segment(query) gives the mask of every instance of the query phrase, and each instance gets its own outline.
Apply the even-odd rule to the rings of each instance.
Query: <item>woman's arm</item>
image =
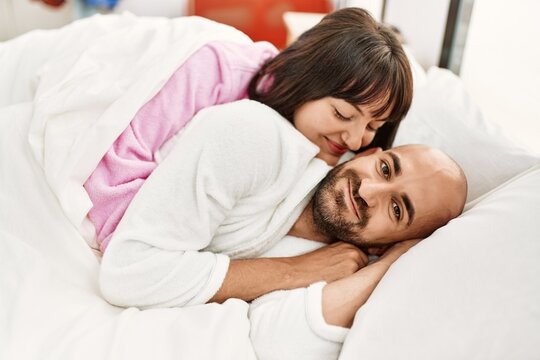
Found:
[[[391,247],[375,262],[361,269],[353,275],[328,284],[324,287],[322,303],[323,315],[328,324],[346,327],[350,327],[357,311],[367,300],[377,285],[389,268],[399,257],[420,240],[408,240],[397,243]]]
[[[96,228],[98,242],[102,252],[106,249],[109,240],[133,198],[147,178],[157,166],[156,158],[166,142],[191,121],[194,115],[202,109],[218,104],[230,102],[246,97],[248,84],[252,76],[266,59],[274,54],[274,49],[268,43],[240,44],[224,42],[212,42],[200,48],[183,63],[165,84],[162,89],[137,112],[130,124],[115,141],[86,182],[84,186],[93,204],[88,216]]]

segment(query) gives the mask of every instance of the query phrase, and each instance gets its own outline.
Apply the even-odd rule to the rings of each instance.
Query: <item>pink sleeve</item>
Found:
[[[94,205],[87,216],[95,225],[97,240],[103,252],[109,239],[132,199],[145,180],[157,166],[154,155],[164,143],[185,126],[200,109],[210,106],[246,98],[249,81],[265,60],[276,54],[276,50],[270,44],[262,42],[249,45],[218,42],[207,44],[192,55],[172,76],[158,93],[138,111],[128,127],[113,144],[84,185]]]

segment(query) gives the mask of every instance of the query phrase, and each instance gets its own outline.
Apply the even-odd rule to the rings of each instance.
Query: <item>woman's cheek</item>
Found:
[[[369,146],[367,145],[371,144],[374,139],[376,133],[372,131],[366,131],[362,139],[362,147]]]

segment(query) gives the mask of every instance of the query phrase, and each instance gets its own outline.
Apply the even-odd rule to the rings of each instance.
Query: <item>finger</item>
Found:
[[[360,265],[363,267],[364,267],[369,263],[369,259],[368,255],[363,252],[361,252],[361,261]]]

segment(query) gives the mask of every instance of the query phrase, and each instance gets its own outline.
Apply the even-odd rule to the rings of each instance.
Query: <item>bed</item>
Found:
[[[116,16],[95,16],[58,30],[33,32],[0,45],[0,278],[0,359],[254,359],[258,357],[251,343],[248,304],[238,300],[179,309],[140,310],[115,308],[101,298],[97,280],[99,263],[86,241],[91,234],[85,216],[90,205],[81,185],[137,108],[127,97],[148,100],[167,78],[163,75],[204,41],[219,39],[249,41],[243,34],[223,25],[202,21],[140,18],[128,14]],[[367,303],[358,311],[339,359],[538,359],[540,352],[535,345],[540,343],[540,210],[540,158],[509,141],[496,126],[483,117],[464,89],[461,80],[446,70],[434,68],[426,72],[415,66],[415,93],[412,108],[397,136],[396,144],[427,143],[448,152],[463,166],[469,181],[467,211],[401,257],[385,276]],[[185,53],[170,51],[172,43],[186,40],[186,33],[203,29],[204,36],[193,40]],[[148,66],[152,58],[163,56],[160,68]],[[123,46],[122,57],[113,56],[117,46]]]

